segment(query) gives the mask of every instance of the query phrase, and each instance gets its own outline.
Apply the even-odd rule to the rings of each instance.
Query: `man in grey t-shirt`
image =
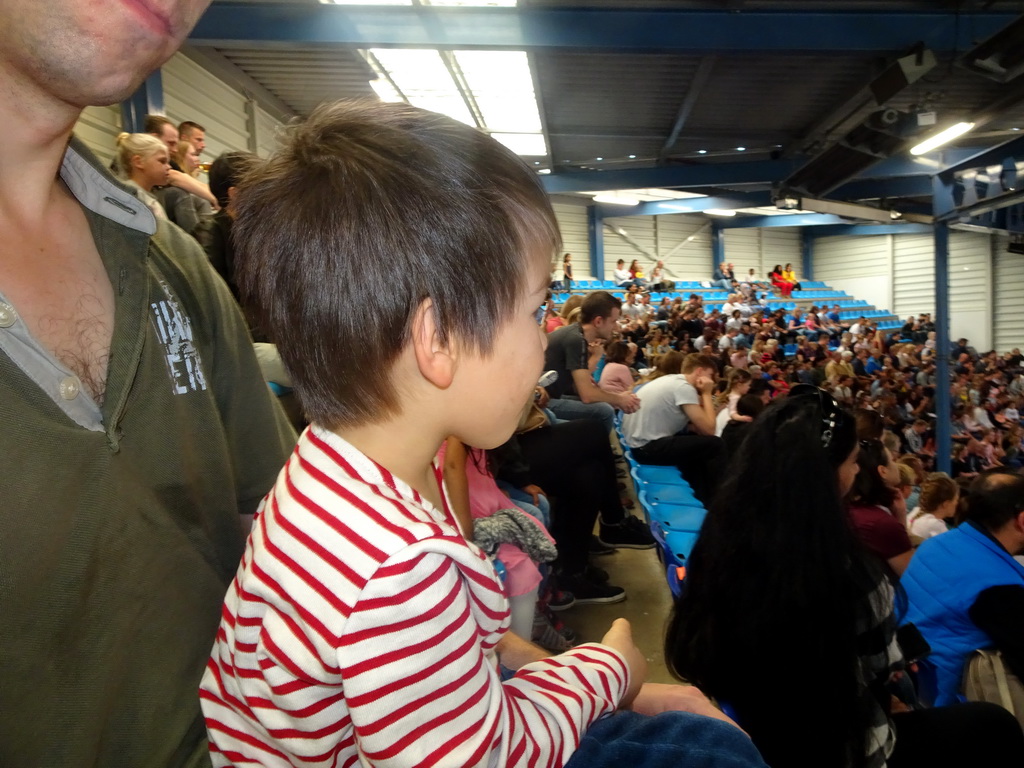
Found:
[[[718,372],[716,360],[711,355],[693,354],[685,357],[680,374],[663,376],[642,386],[638,392],[642,409],[623,418],[622,429],[626,444],[632,448],[634,456],[639,463],[676,466],[693,488],[695,495],[706,505],[710,503],[724,470],[727,454],[724,442],[714,434],[716,415],[711,395]]]

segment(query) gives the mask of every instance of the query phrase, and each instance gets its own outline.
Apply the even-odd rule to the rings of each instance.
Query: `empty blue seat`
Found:
[[[674,484],[689,487],[687,481],[683,479],[678,469],[672,466],[639,465],[634,478],[635,482],[640,483],[666,484],[670,485]]]
[[[664,535],[664,551],[666,564],[685,565],[698,538],[699,534],[693,532],[672,530],[665,530]]]
[[[667,530],[699,532],[706,516],[706,510],[702,507],[697,507],[668,504],[661,504],[651,507],[651,521],[661,524]]]
[[[674,504],[688,506],[704,506],[696,498],[690,488],[679,485],[666,485],[648,484],[639,492],[645,495],[647,503],[652,505],[663,504]]]

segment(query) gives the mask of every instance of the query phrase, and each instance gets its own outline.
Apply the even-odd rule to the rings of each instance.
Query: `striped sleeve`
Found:
[[[610,649],[594,644],[523,668],[512,681],[502,684],[495,663],[481,642],[476,612],[488,609],[473,594],[472,576],[458,564],[458,554],[432,550],[445,544],[427,541],[406,548],[386,561],[367,585],[348,620],[337,657],[357,746],[364,762],[377,766],[560,766],[571,756],[588,724],[614,710],[628,686],[628,671],[622,658]]]

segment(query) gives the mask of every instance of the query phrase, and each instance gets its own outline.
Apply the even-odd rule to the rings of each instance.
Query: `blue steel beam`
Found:
[[[725,251],[724,232],[720,222],[713,222],[711,231],[712,247],[712,258],[711,273],[718,269],[719,265],[726,261]]]
[[[603,217],[597,205],[589,205],[587,209],[587,215],[590,268],[592,279],[604,280],[604,250]]]
[[[161,71],[158,69],[151,74],[127,100],[121,103],[122,126],[124,131],[132,133],[143,133],[145,120],[148,114],[164,114],[164,108]]]
[[[737,217],[723,221],[721,227],[726,228],[755,228],[778,227],[810,227],[848,223],[848,219],[830,214],[805,213],[801,214],[753,216]]]
[[[549,194],[667,187],[681,189],[718,186],[769,185],[781,182],[806,161],[807,157],[795,157],[788,159],[680,165],[633,169],[596,171],[556,172],[542,177],[542,184]],[[972,150],[957,149],[920,157],[900,156],[887,159],[868,169],[854,180],[888,180],[905,177],[930,178],[947,163],[959,161],[973,154]],[[836,199],[837,192],[828,197]]]
[[[652,168],[580,172],[553,173],[542,178],[543,187],[550,194],[611,190],[618,190],[668,187],[681,189],[698,187],[767,184],[784,179],[796,166],[797,160],[765,160],[733,163],[706,164],[683,166],[667,166]]]
[[[823,226],[805,230],[805,235],[812,239],[833,236],[857,236],[913,234],[931,234],[933,230],[932,225],[907,223],[901,224],[848,224]]]
[[[847,183],[828,194],[828,199],[845,200],[875,200],[885,198],[926,197],[931,196],[932,188],[930,177],[924,175],[887,178],[883,179],[877,178],[862,180],[855,180]]]
[[[964,23],[955,12],[938,10],[897,12],[889,11],[812,12],[776,11],[699,11],[679,9],[495,8],[404,6],[339,6],[315,3],[273,3],[216,2],[206,11],[189,38],[192,43],[220,48],[323,44],[363,47],[410,46],[481,49],[518,49],[551,48],[615,51],[642,51],[702,53],[811,52],[828,55],[883,54],[902,51],[917,41],[938,54],[968,49],[974,40],[990,36],[1016,19],[1016,13],[978,12],[967,14],[970,23]]]
[[[772,201],[770,192],[757,193],[685,198],[641,203],[635,206],[627,206],[608,204],[598,205],[602,215],[606,217],[655,215],[701,212],[710,209],[727,209],[746,208],[770,205]]]
[[[936,436],[936,470],[949,473],[951,468],[952,434],[951,430],[950,355],[949,294],[949,226],[944,222],[936,222],[934,226],[934,251],[936,351],[936,386],[935,390]]]
[[[813,280],[813,264],[814,240],[809,234],[810,230],[804,228],[801,232],[801,250],[802,272],[802,278],[806,280]]]

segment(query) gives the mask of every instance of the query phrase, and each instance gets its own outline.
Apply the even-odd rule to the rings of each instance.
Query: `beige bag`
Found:
[[[996,650],[975,650],[970,654],[965,669],[963,687],[965,696],[968,700],[995,703],[1010,711],[1024,727],[1024,684],[1007,666],[1000,651]]]

